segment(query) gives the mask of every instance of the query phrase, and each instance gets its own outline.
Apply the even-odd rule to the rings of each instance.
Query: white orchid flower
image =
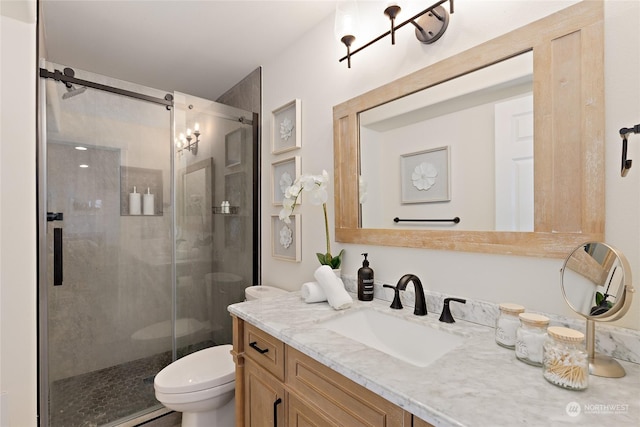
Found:
[[[310,203],[314,205],[321,205],[327,202],[328,196],[326,189],[322,188],[316,188],[309,194],[310,198]]]
[[[316,184],[315,177],[312,175],[302,175],[300,178],[300,184],[303,190],[308,192],[312,191],[316,188]]]
[[[280,211],[279,215],[279,219],[284,222],[284,223],[289,224],[291,223],[290,216],[292,212],[292,211],[286,208],[284,208]]]
[[[297,180],[287,188],[284,192],[285,198],[296,198],[299,193],[300,193],[301,189],[300,182]]]
[[[343,250],[335,257],[331,255],[328,221],[326,203],[328,199],[328,193],[329,173],[324,169],[320,175],[305,174],[300,176],[289,186],[284,191],[284,197],[282,203],[283,207],[279,214],[279,219],[286,224],[291,224],[290,218],[298,203],[301,192],[305,191],[308,195],[311,205],[323,205],[323,210],[325,226],[326,248],[326,253],[318,253],[316,254],[321,264],[329,265],[333,268],[340,268]],[[283,244],[283,236],[281,233],[281,244]]]

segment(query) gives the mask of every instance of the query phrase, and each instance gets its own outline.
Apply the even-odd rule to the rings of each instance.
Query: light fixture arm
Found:
[[[395,46],[395,19],[401,10],[400,6],[396,5],[391,5],[384,10],[384,14],[389,17],[391,25],[390,33],[391,35],[391,44]]]
[[[414,25],[419,31],[424,32],[424,29],[418,24],[414,22],[424,15],[430,12],[439,20],[443,22],[443,17],[439,16],[437,13],[433,14],[434,9],[449,1],[449,8],[451,15],[454,11],[454,0],[440,0],[417,14],[395,26],[395,19],[400,10],[400,6],[390,6],[385,9],[384,13],[388,16],[391,21],[391,29],[382,34],[360,47],[352,51],[350,49],[351,44],[355,38],[352,39],[348,46],[344,39],[346,36],[342,38],[342,42],[347,46],[347,55],[339,59],[339,62],[348,61],[348,68],[350,68],[350,61],[352,56],[370,46],[389,35],[391,35],[392,44],[395,44],[395,31],[410,23]]]
[[[346,35],[341,38],[342,43],[346,46],[347,50],[347,54],[346,59],[347,57],[348,68],[351,68],[351,56],[350,47],[354,40],[355,42],[355,37],[352,35]]]

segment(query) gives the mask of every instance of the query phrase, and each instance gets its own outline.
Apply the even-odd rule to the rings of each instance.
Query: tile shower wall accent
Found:
[[[597,323],[596,328],[596,351],[618,359],[640,364],[640,331]],[[454,318],[494,328],[499,311],[498,304],[479,300],[474,300],[466,298],[466,304],[451,304],[450,308]],[[563,326],[581,331],[585,330],[585,321],[581,319],[576,319],[558,315],[541,312],[534,312],[550,317],[550,326]],[[427,309],[429,313],[441,313],[443,306],[443,299],[449,297],[461,297],[456,295],[451,295],[425,290],[425,294],[427,302]],[[374,285],[374,294],[375,298],[391,302],[395,292],[391,289],[383,288],[383,283],[376,281]],[[415,296],[412,286],[406,291],[401,293],[401,299],[404,306],[415,306]],[[348,291],[357,293],[357,277],[342,275],[342,279]]]
[[[222,95],[216,99],[216,102],[222,103],[231,106],[256,113],[260,113],[261,107],[261,68],[258,67],[230,89]]]

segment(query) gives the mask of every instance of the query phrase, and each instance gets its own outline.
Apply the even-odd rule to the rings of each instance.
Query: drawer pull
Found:
[[[268,348],[264,349],[262,349],[258,346],[256,341],[249,343],[249,345],[250,347],[257,351],[261,354],[264,354],[268,352],[269,350]]]
[[[273,426],[276,427],[278,426],[277,408],[280,403],[282,403],[282,399],[281,398],[277,398],[274,403],[273,406],[273,413],[274,419]]]

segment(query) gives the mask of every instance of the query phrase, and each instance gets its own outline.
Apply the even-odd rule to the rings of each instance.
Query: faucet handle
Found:
[[[389,285],[387,284],[383,284],[383,287],[390,288],[394,290],[395,292],[393,301],[390,307],[390,308],[395,309],[403,309],[403,306],[401,302],[399,293],[400,289],[396,286]]]
[[[450,323],[454,323],[455,321],[450,311],[450,301],[459,302],[465,304],[466,300],[465,299],[455,298],[445,298],[444,301],[444,305],[443,310],[439,319],[442,322]]]

